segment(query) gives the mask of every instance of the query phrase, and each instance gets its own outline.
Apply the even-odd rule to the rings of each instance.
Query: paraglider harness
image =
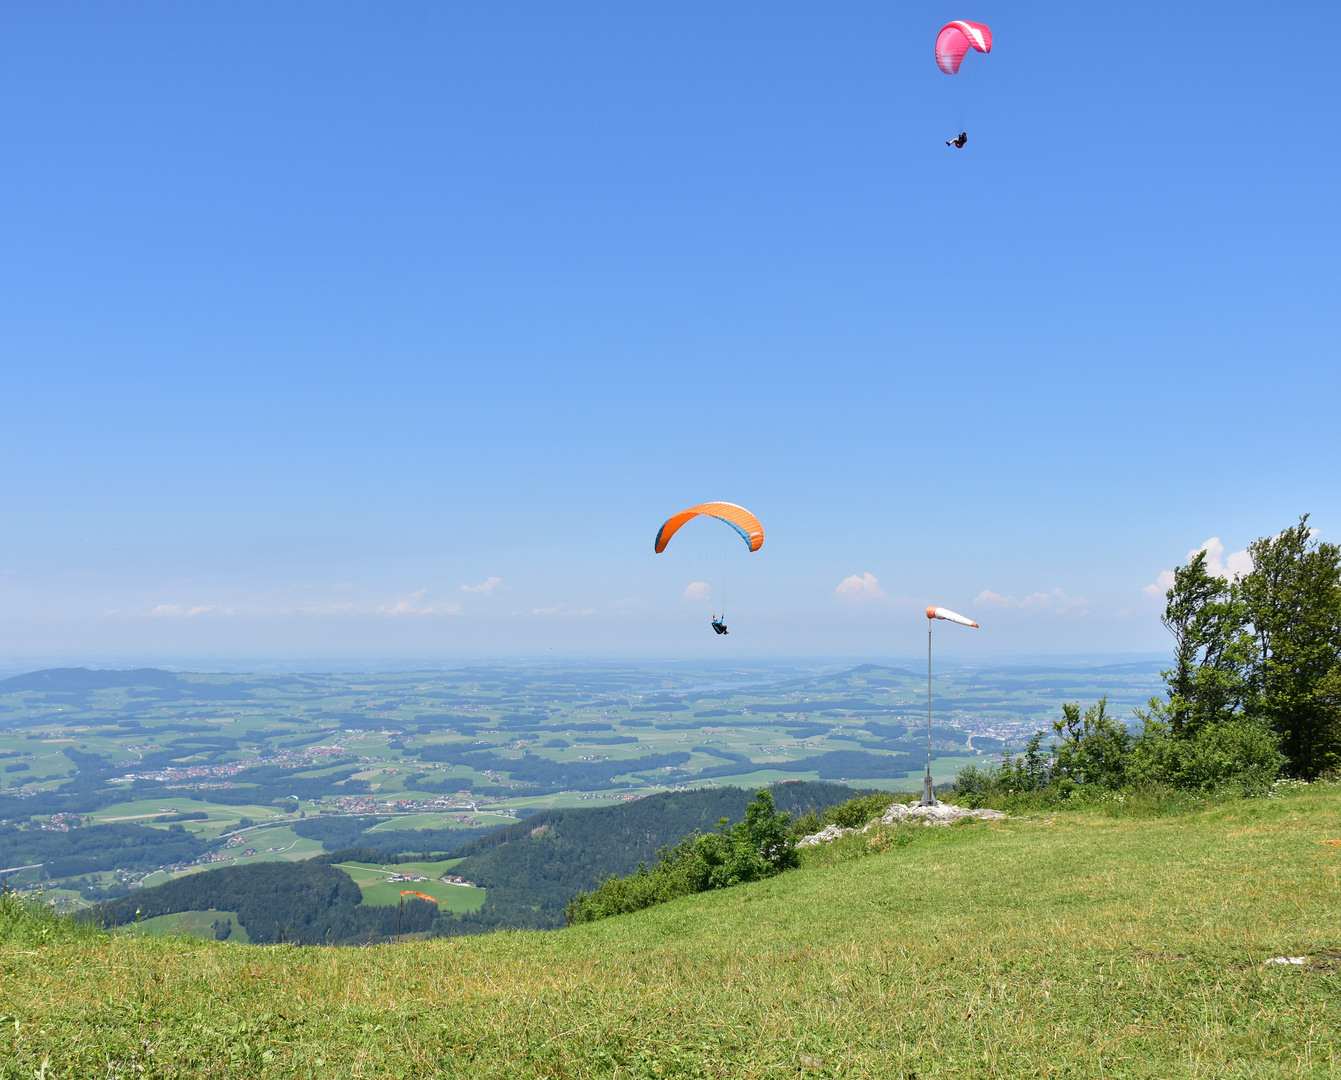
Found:
[[[967,136],[966,132],[961,132],[957,138],[946,142],[946,146],[954,146],[958,148],[963,148],[967,140]]]
[[[721,619],[713,618],[711,622],[711,626],[717,634],[724,635],[729,633],[723,617]]]

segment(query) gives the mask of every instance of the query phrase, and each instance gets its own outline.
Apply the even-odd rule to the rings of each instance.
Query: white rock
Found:
[[[812,846],[831,842],[845,835],[855,833],[857,829],[841,827],[835,824],[830,824],[818,833],[805,836],[797,842],[797,847]]]
[[[878,822],[881,826],[890,826],[920,819],[923,825],[933,825],[948,826],[967,818],[990,820],[1003,819],[1008,816],[1000,811],[989,809],[972,810],[940,803],[931,806],[909,805],[896,802],[890,806]],[[805,836],[797,842],[798,847],[812,846],[829,842],[859,830],[830,825],[818,833]],[[874,819],[861,830],[864,834],[877,824]]]

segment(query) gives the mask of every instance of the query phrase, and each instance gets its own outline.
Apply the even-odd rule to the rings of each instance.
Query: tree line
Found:
[[[1296,525],[1248,545],[1251,569],[1236,576],[1211,572],[1204,549],[1176,569],[1161,621],[1174,638],[1173,666],[1162,673],[1167,690],[1137,713],[1136,731],[1108,713],[1106,698],[1082,712],[1080,704],[1067,704],[1052,731],[1061,740],[1044,748],[1040,731],[1019,755],[1010,755],[993,771],[967,767],[956,779],[960,800],[983,804],[995,796],[1050,791],[1062,796],[1142,785],[1201,791],[1230,790],[1259,795],[1282,775],[1309,781],[1341,771],[1341,546],[1319,541],[1305,514]]]

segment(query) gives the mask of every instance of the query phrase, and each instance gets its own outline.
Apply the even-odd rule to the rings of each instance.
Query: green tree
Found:
[[[1051,784],[1053,776],[1052,748],[1042,747],[1043,731],[1038,731],[1027,741],[1024,751],[1018,755],[1007,753],[1003,755],[1002,763],[995,772],[998,785],[1009,792],[1026,792],[1042,790]]]
[[[1128,757],[1133,739],[1126,726],[1106,713],[1107,700],[1106,695],[1082,714],[1079,703],[1063,704],[1063,719],[1054,722],[1053,731],[1063,740],[1056,748],[1056,777],[1103,788],[1118,788],[1125,782]]]
[[[1248,548],[1255,568],[1237,584],[1238,602],[1252,628],[1252,650],[1248,708],[1279,734],[1289,773],[1309,779],[1341,767],[1341,546],[1315,541],[1305,514],[1296,525],[1273,537],[1259,539]]]
[[[1193,737],[1204,725],[1227,721],[1242,710],[1250,685],[1251,638],[1246,626],[1247,610],[1236,594],[1235,583],[1210,573],[1206,567],[1206,551],[1200,551],[1183,567],[1176,568],[1174,585],[1166,594],[1166,609],[1161,621],[1175,638],[1175,667],[1163,673],[1168,687],[1168,702],[1164,709],[1173,738]]]

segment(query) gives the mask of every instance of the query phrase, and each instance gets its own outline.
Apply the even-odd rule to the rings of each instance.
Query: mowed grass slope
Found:
[[[762,883],[690,898],[636,914],[546,934],[516,933],[368,948],[250,947],[168,939],[93,939],[4,945],[0,1008],[18,1019],[0,1027],[0,1076],[60,1075],[131,1075],[138,1064],[146,1076],[607,1077],[701,1076],[1004,1077],[1336,1076],[1341,1070],[1341,849],[1319,841],[1341,838],[1341,789],[1316,786],[1269,800],[1219,802],[1204,810],[1154,820],[1063,813],[1054,819],[918,829],[912,843],[862,858],[806,867]],[[1310,957],[1306,966],[1264,965],[1277,955]],[[834,860],[841,847],[810,858]]]

